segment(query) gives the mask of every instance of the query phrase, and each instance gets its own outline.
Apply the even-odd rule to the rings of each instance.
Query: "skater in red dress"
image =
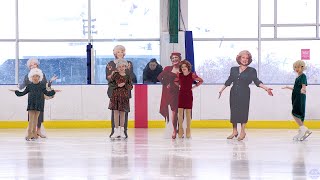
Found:
[[[189,61],[185,60],[182,60],[180,64],[180,73],[178,73],[178,76],[175,81],[179,86],[178,111],[178,115],[179,129],[178,134],[179,138],[182,138],[184,133],[183,125],[184,117],[187,119],[186,135],[187,139],[191,137],[191,132],[190,128],[191,124],[191,112],[193,104],[193,95],[192,90],[197,87],[201,85],[203,83],[203,79],[199,77],[194,73],[191,72],[191,65]],[[198,83],[194,86],[192,86],[192,85],[195,80]],[[184,109],[186,112],[185,116],[184,115]]]
[[[161,82],[162,86],[162,92],[160,108],[160,113],[165,119],[167,123],[167,125],[172,122],[173,128],[173,132],[171,136],[173,140],[174,139],[176,138],[177,130],[177,125],[178,117],[177,119],[178,103],[178,95],[179,89],[175,82],[174,81],[176,78],[179,71],[179,64],[181,60],[181,54],[177,52],[173,52],[170,57],[172,64],[172,66],[166,66],[162,72],[158,75],[157,79]],[[169,105],[172,112],[172,114],[169,119]]]

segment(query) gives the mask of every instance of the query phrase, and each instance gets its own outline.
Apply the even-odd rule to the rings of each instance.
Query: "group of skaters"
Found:
[[[191,63],[187,59],[182,60],[181,54],[177,52],[173,52],[170,56],[172,64],[158,71],[156,78],[152,77],[152,82],[159,81],[162,85],[162,93],[160,107],[160,113],[165,119],[167,127],[172,127],[171,139],[182,138],[191,138],[191,128],[193,101],[193,90],[198,87],[203,83],[203,79],[193,72]],[[107,63],[106,70],[106,78],[108,82],[108,96],[110,99],[108,108],[111,110],[111,133],[109,137],[112,139],[124,139],[128,138],[127,130],[128,124],[128,114],[130,111],[130,105],[131,91],[137,78],[132,73],[132,62],[125,60],[126,48],[120,44],[114,47],[113,52],[115,59]],[[249,85],[253,82],[258,87],[266,91],[268,95],[273,96],[272,89],[263,84],[258,78],[256,69],[249,66],[252,61],[252,56],[249,51],[243,50],[236,56],[236,60],[239,66],[232,67],[228,78],[219,92],[219,98],[225,89],[232,84],[230,92],[230,121],[233,129],[232,134],[226,138],[231,139],[236,138],[240,141],[246,138],[246,125],[248,121],[250,98],[250,89]],[[39,61],[33,58],[28,60],[27,65],[31,71],[25,77],[23,83],[18,85],[20,90],[26,88],[21,92],[17,90],[13,90],[17,96],[22,96],[28,93],[28,103],[27,107],[29,124],[27,136],[24,138],[28,141],[47,137],[41,132],[43,120],[44,103],[45,99],[52,98],[58,90],[53,90],[50,85],[58,78],[54,76],[48,81],[43,73],[39,68]],[[282,87],[292,91],[292,115],[299,127],[298,133],[293,138],[294,140],[303,141],[312,133],[304,124],[305,116],[307,78],[303,72],[306,68],[305,61],[299,60],[293,63],[293,69],[298,74],[293,87]],[[154,70],[158,63],[153,58],[147,66],[151,63],[150,68]],[[241,124],[241,131],[238,132],[237,124]],[[183,122],[186,118],[186,123]]]

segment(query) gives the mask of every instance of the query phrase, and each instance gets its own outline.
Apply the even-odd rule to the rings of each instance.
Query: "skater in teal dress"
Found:
[[[23,96],[27,94],[28,94],[28,104],[27,109],[29,117],[28,132],[28,134],[26,138],[25,138],[27,141],[37,139],[38,137],[36,129],[38,122],[38,120],[40,113],[44,111],[44,94],[48,96],[53,96],[57,92],[53,90],[49,91],[46,90],[46,85],[42,83],[41,82],[43,78],[43,74],[41,70],[37,68],[32,68],[34,69],[31,69],[28,75],[30,83],[28,84],[23,92],[21,92],[17,90],[9,90],[14,92],[18,96]]]
[[[305,126],[304,125],[305,116],[306,96],[307,78],[305,74],[303,72],[306,68],[305,62],[301,60],[298,60],[293,64],[293,68],[295,72],[296,72],[298,76],[295,80],[295,83],[293,88],[287,86],[282,89],[288,89],[292,90],[292,94],[291,98],[292,102],[292,115],[296,122],[300,127],[299,128],[298,134],[293,137],[293,140],[298,140],[302,141],[306,139],[312,132]]]

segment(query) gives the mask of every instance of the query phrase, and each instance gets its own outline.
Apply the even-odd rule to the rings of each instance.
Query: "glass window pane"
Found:
[[[93,38],[110,38],[114,39],[125,38],[160,38],[160,0],[120,0],[93,0],[92,3],[92,17],[94,28]]]
[[[103,84],[107,83],[106,79],[106,75],[105,71],[107,63],[112,60],[114,60],[113,49],[116,45],[122,45],[126,48],[126,52],[125,59],[133,63],[133,71],[137,78],[137,83],[142,83],[143,70],[151,58],[156,58],[159,63],[160,51],[160,41],[141,41],[139,42],[110,42],[94,43],[95,55],[96,53],[95,62],[95,83],[99,84]]]
[[[0,35],[0,39],[11,39],[15,38],[15,31],[16,33],[15,27],[16,29],[15,22],[15,1],[11,0],[3,0],[1,1],[0,12],[0,22],[1,26]]]
[[[261,23],[264,24],[273,24],[274,22],[274,0],[261,0]]]
[[[278,6],[277,14],[278,12],[278,23],[280,24],[295,23],[316,23],[316,0],[277,0]]]
[[[195,68],[198,75],[203,78],[205,83],[224,83],[227,79],[230,72],[230,68],[234,66],[238,66],[236,61],[236,57],[240,51],[245,50],[249,50],[253,57],[253,62],[249,66],[256,68],[258,63],[257,54],[258,53],[257,49],[258,43],[255,41],[250,42],[238,41],[237,42],[231,41],[222,41],[208,42],[194,41],[195,61]]]
[[[310,49],[310,60],[306,60],[307,65],[307,69],[305,72],[307,76],[309,84],[319,84],[320,82],[319,76],[320,68],[320,63],[319,61],[320,57],[320,53],[318,50],[320,45],[320,41],[267,41],[262,43],[262,55],[260,76],[264,83],[275,83],[286,84],[293,84],[296,76],[296,74],[293,70],[292,65],[294,61],[301,59],[301,49]]]
[[[279,38],[300,37],[316,37],[316,27],[278,27],[278,36]]]
[[[59,76],[55,83],[58,84],[86,84],[87,82],[86,47],[86,43],[77,42],[77,43],[72,42],[72,43],[65,42],[57,43],[42,43],[36,42],[34,43],[20,43],[19,72],[19,82],[22,82],[23,78],[27,74],[29,70],[26,63],[29,58],[34,57],[38,58],[40,62],[40,68],[46,75],[46,77],[50,78],[54,75]]]
[[[258,28],[258,17],[257,19],[258,11],[258,0],[237,0],[219,1],[197,0],[189,0],[188,3],[188,26],[193,32],[195,38],[210,38],[220,38],[224,37],[231,38],[256,38],[258,35],[257,26]]]
[[[87,25],[87,7],[88,0],[57,0],[53,1],[49,0],[29,0],[25,1],[19,1],[19,28],[20,38],[30,38],[53,39],[57,38],[64,39],[70,39],[74,38],[79,39],[87,37],[86,29],[87,28],[83,27]]]
[[[1,56],[0,61],[0,84],[14,84],[15,82],[15,43],[9,42],[0,42],[0,52]]]
[[[261,30],[261,37],[264,38],[274,38],[274,27],[262,27]]]

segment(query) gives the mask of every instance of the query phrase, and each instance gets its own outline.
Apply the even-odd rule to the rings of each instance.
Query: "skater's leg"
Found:
[[[124,133],[124,129],[125,119],[125,112],[123,111],[121,111],[119,112],[120,116],[120,135],[123,139],[124,138],[126,137]]]
[[[244,139],[246,135],[245,129],[246,125],[246,123],[241,123],[241,131],[239,136],[238,139],[240,141]]]
[[[35,113],[33,121],[34,121],[33,124],[32,132],[33,134],[33,138],[38,138],[37,132],[37,128],[38,120],[40,113],[40,111],[35,111]]]
[[[42,138],[46,138],[46,137],[43,133],[42,135],[41,128],[43,121],[44,117],[44,113],[42,112],[40,112],[37,125],[37,135],[41,137]]]
[[[191,119],[192,121],[191,116],[191,109],[186,109],[186,116],[187,124],[186,133],[186,137],[189,138],[191,137]]]
[[[233,128],[233,132],[229,137],[228,135],[227,139],[233,139],[233,138],[238,136],[237,125],[237,123],[232,123]]]
[[[178,124],[179,128],[178,133],[179,138],[182,138],[184,133],[183,124],[184,119],[183,118],[184,109],[182,108],[178,108],[178,120],[179,126]]]
[[[177,130],[178,120],[177,116],[177,112],[173,111],[172,112],[172,118],[173,130],[172,139],[175,139],[176,138]]]

